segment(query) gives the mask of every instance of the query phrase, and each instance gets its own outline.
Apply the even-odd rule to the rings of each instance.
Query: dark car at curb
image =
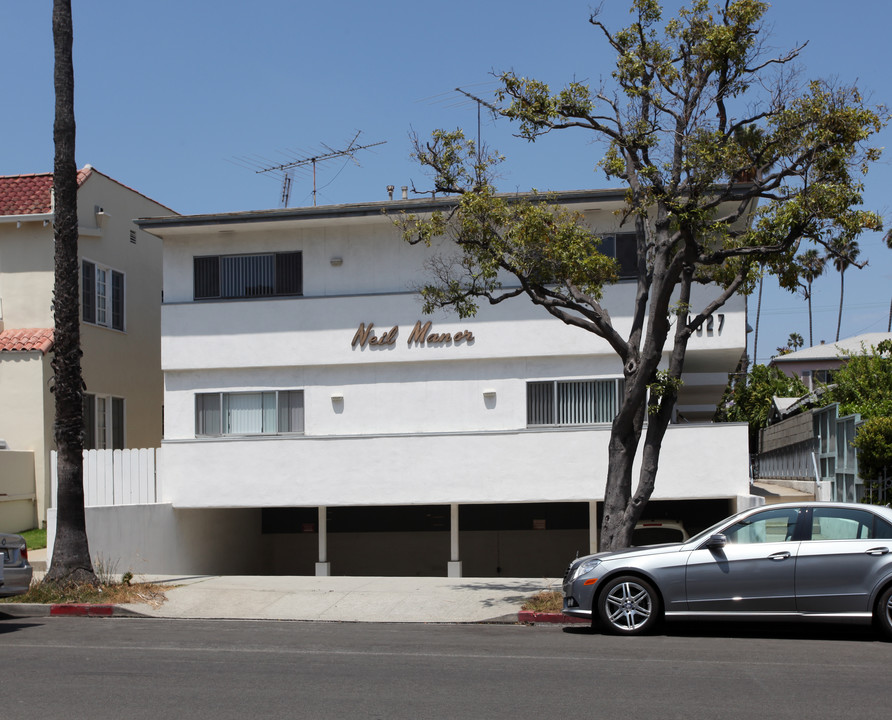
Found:
[[[0,533],[0,556],[4,562],[0,578],[0,598],[25,594],[29,589],[33,573],[32,567],[28,562],[26,540],[20,535],[5,533]]]
[[[631,548],[581,557],[571,562],[563,581],[563,614],[591,619],[607,631],[627,636],[651,631],[661,620],[715,619],[782,620],[822,620],[838,622],[875,623],[888,641],[892,639],[892,508],[844,503],[811,502],[768,505],[743,511],[716,524],[682,543]]]

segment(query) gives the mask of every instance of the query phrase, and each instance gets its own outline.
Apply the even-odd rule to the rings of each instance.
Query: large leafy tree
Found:
[[[859,413],[862,418],[892,417],[892,341],[884,340],[876,346],[862,347],[862,351],[845,356],[845,362],[833,374],[832,383],[826,395],[826,402],[838,402],[840,406],[840,415]]]
[[[54,0],[52,16],[55,61],[54,70],[55,104],[54,139],[55,149],[54,172],[54,233],[55,243],[53,388],[55,404],[54,436],[58,454],[57,526],[53,554],[46,580],[60,584],[77,583],[97,584],[90,557],[86,532],[83,487],[83,384],[80,361],[77,190],[77,171],[75,157],[74,77],[72,57],[73,30],[70,0]]]
[[[401,221],[407,241],[426,244],[443,235],[459,249],[433,263],[434,276],[423,292],[428,310],[446,306],[465,316],[475,313],[480,300],[497,303],[522,295],[567,324],[604,338],[619,357],[625,379],[622,408],[612,422],[600,546],[606,550],[629,544],[633,528],[654,489],[663,438],[673,412],[690,336],[735,293],[750,291],[760,265],[792,292],[800,282],[794,258],[803,240],[825,246],[837,238],[855,238],[862,229],[880,226],[878,215],[860,209],[862,171],[880,152],[865,145],[887,120],[884,110],[868,107],[857,89],[816,81],[801,86],[790,68],[801,47],[779,56],[766,54],[761,32],[767,4],[753,0],[727,0],[711,8],[707,0],[697,0],[667,21],[657,0],[633,0],[631,25],[612,32],[595,13],[589,20],[598,34],[617,54],[611,83],[594,88],[575,81],[556,91],[542,82],[505,71],[491,109],[517,123],[519,135],[533,142],[554,131],[575,130],[607,147],[600,166],[609,178],[628,188],[622,221],[636,232],[637,288],[633,306],[622,310],[628,329],[621,333],[602,301],[604,287],[617,280],[616,260],[600,252],[598,238],[573,214],[551,204],[548,197],[512,198],[496,194],[493,178],[499,155],[479,152],[461,131],[436,131],[428,142],[415,138],[415,156],[432,174],[435,191],[457,195],[453,209],[423,218],[407,216]],[[693,290],[696,283],[706,283],[714,290],[706,302],[693,306]],[[640,448],[641,465],[633,490],[633,461]]]
[[[867,498],[879,504],[884,504],[889,501],[889,482],[892,478],[892,340],[884,340],[874,347],[862,347],[861,352],[847,356],[843,365],[834,373],[832,382],[825,396],[827,402],[839,402],[841,415],[858,413],[865,422],[858,428],[853,444],[858,449],[858,463],[859,475],[866,480]]]
[[[859,429],[853,443],[858,451],[858,463],[859,473],[866,481],[866,499],[877,504],[885,504],[889,501],[892,479],[892,417],[881,416],[868,419]]]
[[[720,422],[748,422],[749,429],[750,453],[758,453],[759,441],[759,432],[767,426],[775,397],[798,398],[808,394],[808,389],[798,377],[787,376],[784,372],[775,366],[756,364],[750,368],[749,373],[743,372],[742,366],[730,376],[728,385],[716,412],[715,421]]]

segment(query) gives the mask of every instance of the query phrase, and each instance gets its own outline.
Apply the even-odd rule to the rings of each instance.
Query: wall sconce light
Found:
[[[342,391],[337,390],[331,393],[331,399],[332,409],[334,413],[339,415],[344,412],[344,396]]]
[[[495,389],[486,389],[484,390],[483,391],[483,397],[486,398],[495,398],[497,393]]]
[[[330,262],[331,266],[336,267],[340,267],[343,263],[343,258],[339,257],[331,257]]]

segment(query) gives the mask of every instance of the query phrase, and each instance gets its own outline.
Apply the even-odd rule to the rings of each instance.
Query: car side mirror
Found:
[[[710,536],[705,543],[705,547],[709,549],[719,549],[728,544],[728,539],[726,535],[720,533]]]

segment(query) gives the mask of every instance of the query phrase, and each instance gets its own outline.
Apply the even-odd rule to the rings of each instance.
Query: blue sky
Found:
[[[596,84],[612,70],[612,57],[596,30],[587,23],[591,1],[559,0],[548,5],[528,0],[454,0],[450,2],[341,0],[331,3],[261,0],[249,3],[220,0],[156,0],[150,3],[115,0],[74,0],[77,158],[181,213],[221,212],[277,207],[280,195],[280,181],[254,169],[345,147],[359,130],[359,143],[387,142],[356,154],[359,167],[349,160],[330,160],[317,168],[318,204],[384,200],[387,185],[425,187],[425,175],[410,161],[410,130],[424,137],[437,127],[461,127],[476,134],[476,108],[453,91],[458,86],[483,94],[496,88],[490,72],[509,69],[559,86],[575,78]],[[768,43],[779,51],[808,40],[801,57],[802,77],[833,77],[844,83],[856,82],[874,102],[892,104],[888,36],[892,5],[871,0],[776,0],[767,18],[774,31]],[[0,159],[0,175],[52,170],[53,89],[50,0],[1,1],[0,24],[6,31],[0,54],[6,108],[0,123],[5,142]],[[513,137],[511,125],[483,116],[483,140],[507,156],[498,181],[501,190],[605,188],[605,177],[594,169],[602,149],[582,133],[564,132],[530,144]],[[862,257],[870,260],[867,269],[847,271],[842,336],[886,330],[892,293],[892,255],[875,232],[861,237]],[[806,302],[765,281],[758,353],[762,362],[795,331],[808,339]],[[815,342],[835,339],[840,284],[838,273],[829,272],[814,287]],[[865,203],[892,223],[892,151],[867,177]],[[290,205],[312,205],[312,175],[295,175]],[[606,0],[604,17],[615,28],[628,21],[626,0]],[[892,131],[887,127],[877,142],[889,147]],[[756,298],[750,299],[752,325]]]

